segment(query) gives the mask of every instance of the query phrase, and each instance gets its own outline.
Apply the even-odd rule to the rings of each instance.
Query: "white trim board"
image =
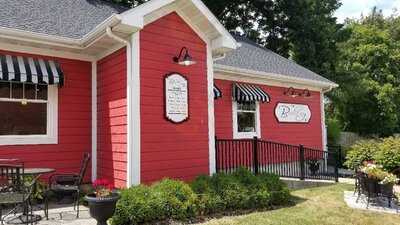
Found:
[[[254,103],[256,104],[256,116],[255,120],[256,124],[256,132],[247,133],[241,132],[243,133],[238,132],[238,128],[237,111],[237,102],[234,100],[232,100],[232,125],[233,131],[232,129],[234,139],[250,139],[255,137],[261,138],[261,122],[260,107],[260,103],[258,102]]]
[[[92,181],[96,180],[97,178],[97,61],[93,61],[92,63],[92,67],[91,88],[91,100],[92,120],[91,124],[92,126],[91,135],[91,140],[92,148],[91,152],[92,168]]]
[[[291,87],[300,88],[305,87],[311,90],[320,91],[329,90],[338,87],[338,85],[334,83],[323,82],[319,81],[315,81],[307,79],[299,78],[292,77],[278,74],[274,74],[244,69],[228,66],[218,64],[214,64],[214,71],[216,79],[220,79],[227,80],[247,82],[259,84],[266,84],[271,86],[286,87]]]

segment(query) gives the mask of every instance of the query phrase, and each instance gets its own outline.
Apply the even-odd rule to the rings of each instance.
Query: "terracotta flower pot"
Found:
[[[120,195],[114,192],[111,196],[103,198],[97,198],[94,194],[85,196],[85,200],[89,201],[88,202],[90,216],[97,220],[97,225],[107,225],[107,220],[111,218],[115,212],[116,204],[120,197]]]

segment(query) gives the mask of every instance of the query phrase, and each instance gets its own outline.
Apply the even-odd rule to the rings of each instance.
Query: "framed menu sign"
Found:
[[[297,104],[283,103],[278,103],[276,106],[275,111],[275,115],[278,121],[282,123],[307,123],[310,121],[311,117],[311,113],[310,109],[308,105]]]
[[[189,107],[188,100],[189,102],[188,89],[188,81],[183,75],[176,73],[171,73],[166,76],[164,81],[165,101],[165,115],[166,119],[174,123],[181,123],[186,121],[189,117]]]

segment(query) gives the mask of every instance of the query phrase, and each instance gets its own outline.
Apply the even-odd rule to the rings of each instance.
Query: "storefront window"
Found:
[[[233,115],[234,119],[234,138],[252,138],[255,136],[259,136],[259,116],[258,103],[254,102],[246,102],[242,103],[234,102],[234,111]]]
[[[57,126],[57,87],[35,84],[30,84],[6,82],[0,82],[0,145],[35,144],[42,144],[53,143],[57,140],[56,134]]]

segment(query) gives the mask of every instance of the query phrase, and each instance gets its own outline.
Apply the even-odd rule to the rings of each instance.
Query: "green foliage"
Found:
[[[155,193],[162,201],[162,211],[166,218],[171,218],[179,220],[183,220],[192,218],[196,215],[195,208],[196,208],[195,203],[197,201],[197,197],[194,193],[189,185],[181,181],[177,181],[168,179],[165,179],[160,182],[155,184],[152,188]]]
[[[288,189],[284,183],[280,181],[278,176],[270,174],[263,174],[259,176],[255,176],[249,170],[241,169],[230,175],[224,174],[216,174],[211,177],[207,176],[199,176],[189,185],[183,182],[167,179],[161,181],[150,186],[143,185],[127,189],[122,191],[120,200],[118,201],[116,211],[112,220],[113,225],[141,224],[170,219],[185,221],[192,219],[198,216],[208,215],[230,211],[249,209],[267,209],[273,206],[285,204],[289,201],[290,195]]]
[[[400,138],[395,138],[392,137],[379,140],[372,140],[362,141],[358,143],[351,147],[347,155],[345,165],[349,167],[355,169],[360,167],[364,161],[373,161],[382,166],[385,170],[390,172],[396,169],[400,168]]]
[[[396,138],[390,137],[392,138],[387,138],[382,140],[378,145],[379,149],[375,154],[374,157],[375,161],[380,165],[382,165],[385,170],[388,171],[392,171],[398,168],[400,168],[400,138]]]
[[[327,133],[328,143],[334,145],[336,145],[339,141],[341,132],[342,132],[341,126],[339,120],[331,118],[330,118],[326,120],[327,129]]]
[[[372,161],[374,160],[375,152],[378,151],[378,142],[375,140],[364,140],[357,143],[351,147],[347,153],[345,165],[349,168],[353,169],[357,169],[366,161]]]
[[[346,130],[358,133],[365,136],[372,135],[378,135],[384,137],[400,131],[400,41],[398,33],[392,33],[400,27],[400,20],[392,18],[384,18],[380,12],[373,10],[370,15],[358,21],[349,21],[346,27],[346,36],[345,41],[338,43],[339,51],[339,57],[337,63],[336,74],[334,81],[340,84],[340,88],[335,91],[330,96],[335,107],[334,113]]]

